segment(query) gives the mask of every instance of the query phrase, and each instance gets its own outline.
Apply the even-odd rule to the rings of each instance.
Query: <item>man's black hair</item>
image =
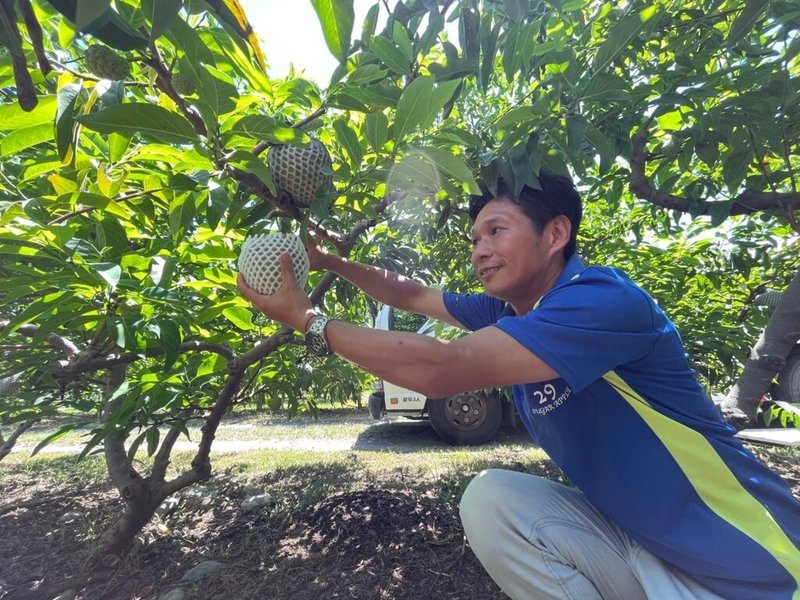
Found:
[[[473,223],[482,209],[492,200],[498,197],[507,198],[519,206],[523,212],[533,223],[538,233],[542,233],[546,225],[554,218],[560,215],[565,215],[571,223],[570,239],[562,252],[566,261],[575,253],[577,236],[582,214],[581,199],[571,179],[565,176],[542,171],[538,176],[540,191],[525,184],[517,198],[502,178],[498,178],[496,194],[486,190],[480,195],[471,195],[469,203],[469,214]]]

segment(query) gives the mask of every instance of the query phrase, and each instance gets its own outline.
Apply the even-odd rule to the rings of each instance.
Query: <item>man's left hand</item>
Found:
[[[282,281],[281,287],[272,295],[260,294],[248,286],[242,274],[238,275],[237,284],[242,295],[253,303],[253,305],[271,319],[276,320],[289,327],[304,333],[306,324],[314,314],[313,306],[308,296],[298,284],[295,278],[290,253],[284,252],[279,259]]]

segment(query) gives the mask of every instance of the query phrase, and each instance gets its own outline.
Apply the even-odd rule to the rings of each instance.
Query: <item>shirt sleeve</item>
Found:
[[[444,304],[450,314],[470,331],[474,331],[493,324],[499,319],[505,308],[506,304],[502,301],[483,294],[458,294],[450,292],[444,292]]]
[[[619,366],[642,358],[652,351],[661,333],[657,308],[652,298],[632,283],[610,273],[592,273],[588,269],[579,277],[544,296],[539,305],[525,315],[500,319],[495,325],[519,342],[547,364],[566,380],[574,391],[579,391]]]

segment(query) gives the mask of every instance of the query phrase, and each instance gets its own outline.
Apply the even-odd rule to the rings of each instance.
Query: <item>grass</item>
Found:
[[[303,436],[316,439],[330,439],[353,438],[362,433],[373,425],[366,409],[358,409],[354,404],[341,407],[321,407],[319,420],[307,414],[299,415],[290,420],[283,414],[271,414],[264,412],[240,411],[224,417],[217,432],[216,439],[230,441],[270,439],[271,440],[296,440],[298,424],[303,426]],[[34,426],[24,434],[19,443],[28,446],[34,446],[66,424],[72,422],[79,421],[81,417],[69,416],[58,419],[52,419]],[[53,443],[60,446],[79,445],[87,441],[95,424],[90,424],[69,432]],[[199,440],[203,423],[202,419],[193,419],[186,424],[192,440]]]

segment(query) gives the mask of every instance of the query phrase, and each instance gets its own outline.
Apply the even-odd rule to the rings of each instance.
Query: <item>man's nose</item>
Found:
[[[477,262],[484,259],[489,256],[490,256],[491,252],[490,245],[482,241],[478,241],[473,247],[472,254],[472,258],[473,262]]]

